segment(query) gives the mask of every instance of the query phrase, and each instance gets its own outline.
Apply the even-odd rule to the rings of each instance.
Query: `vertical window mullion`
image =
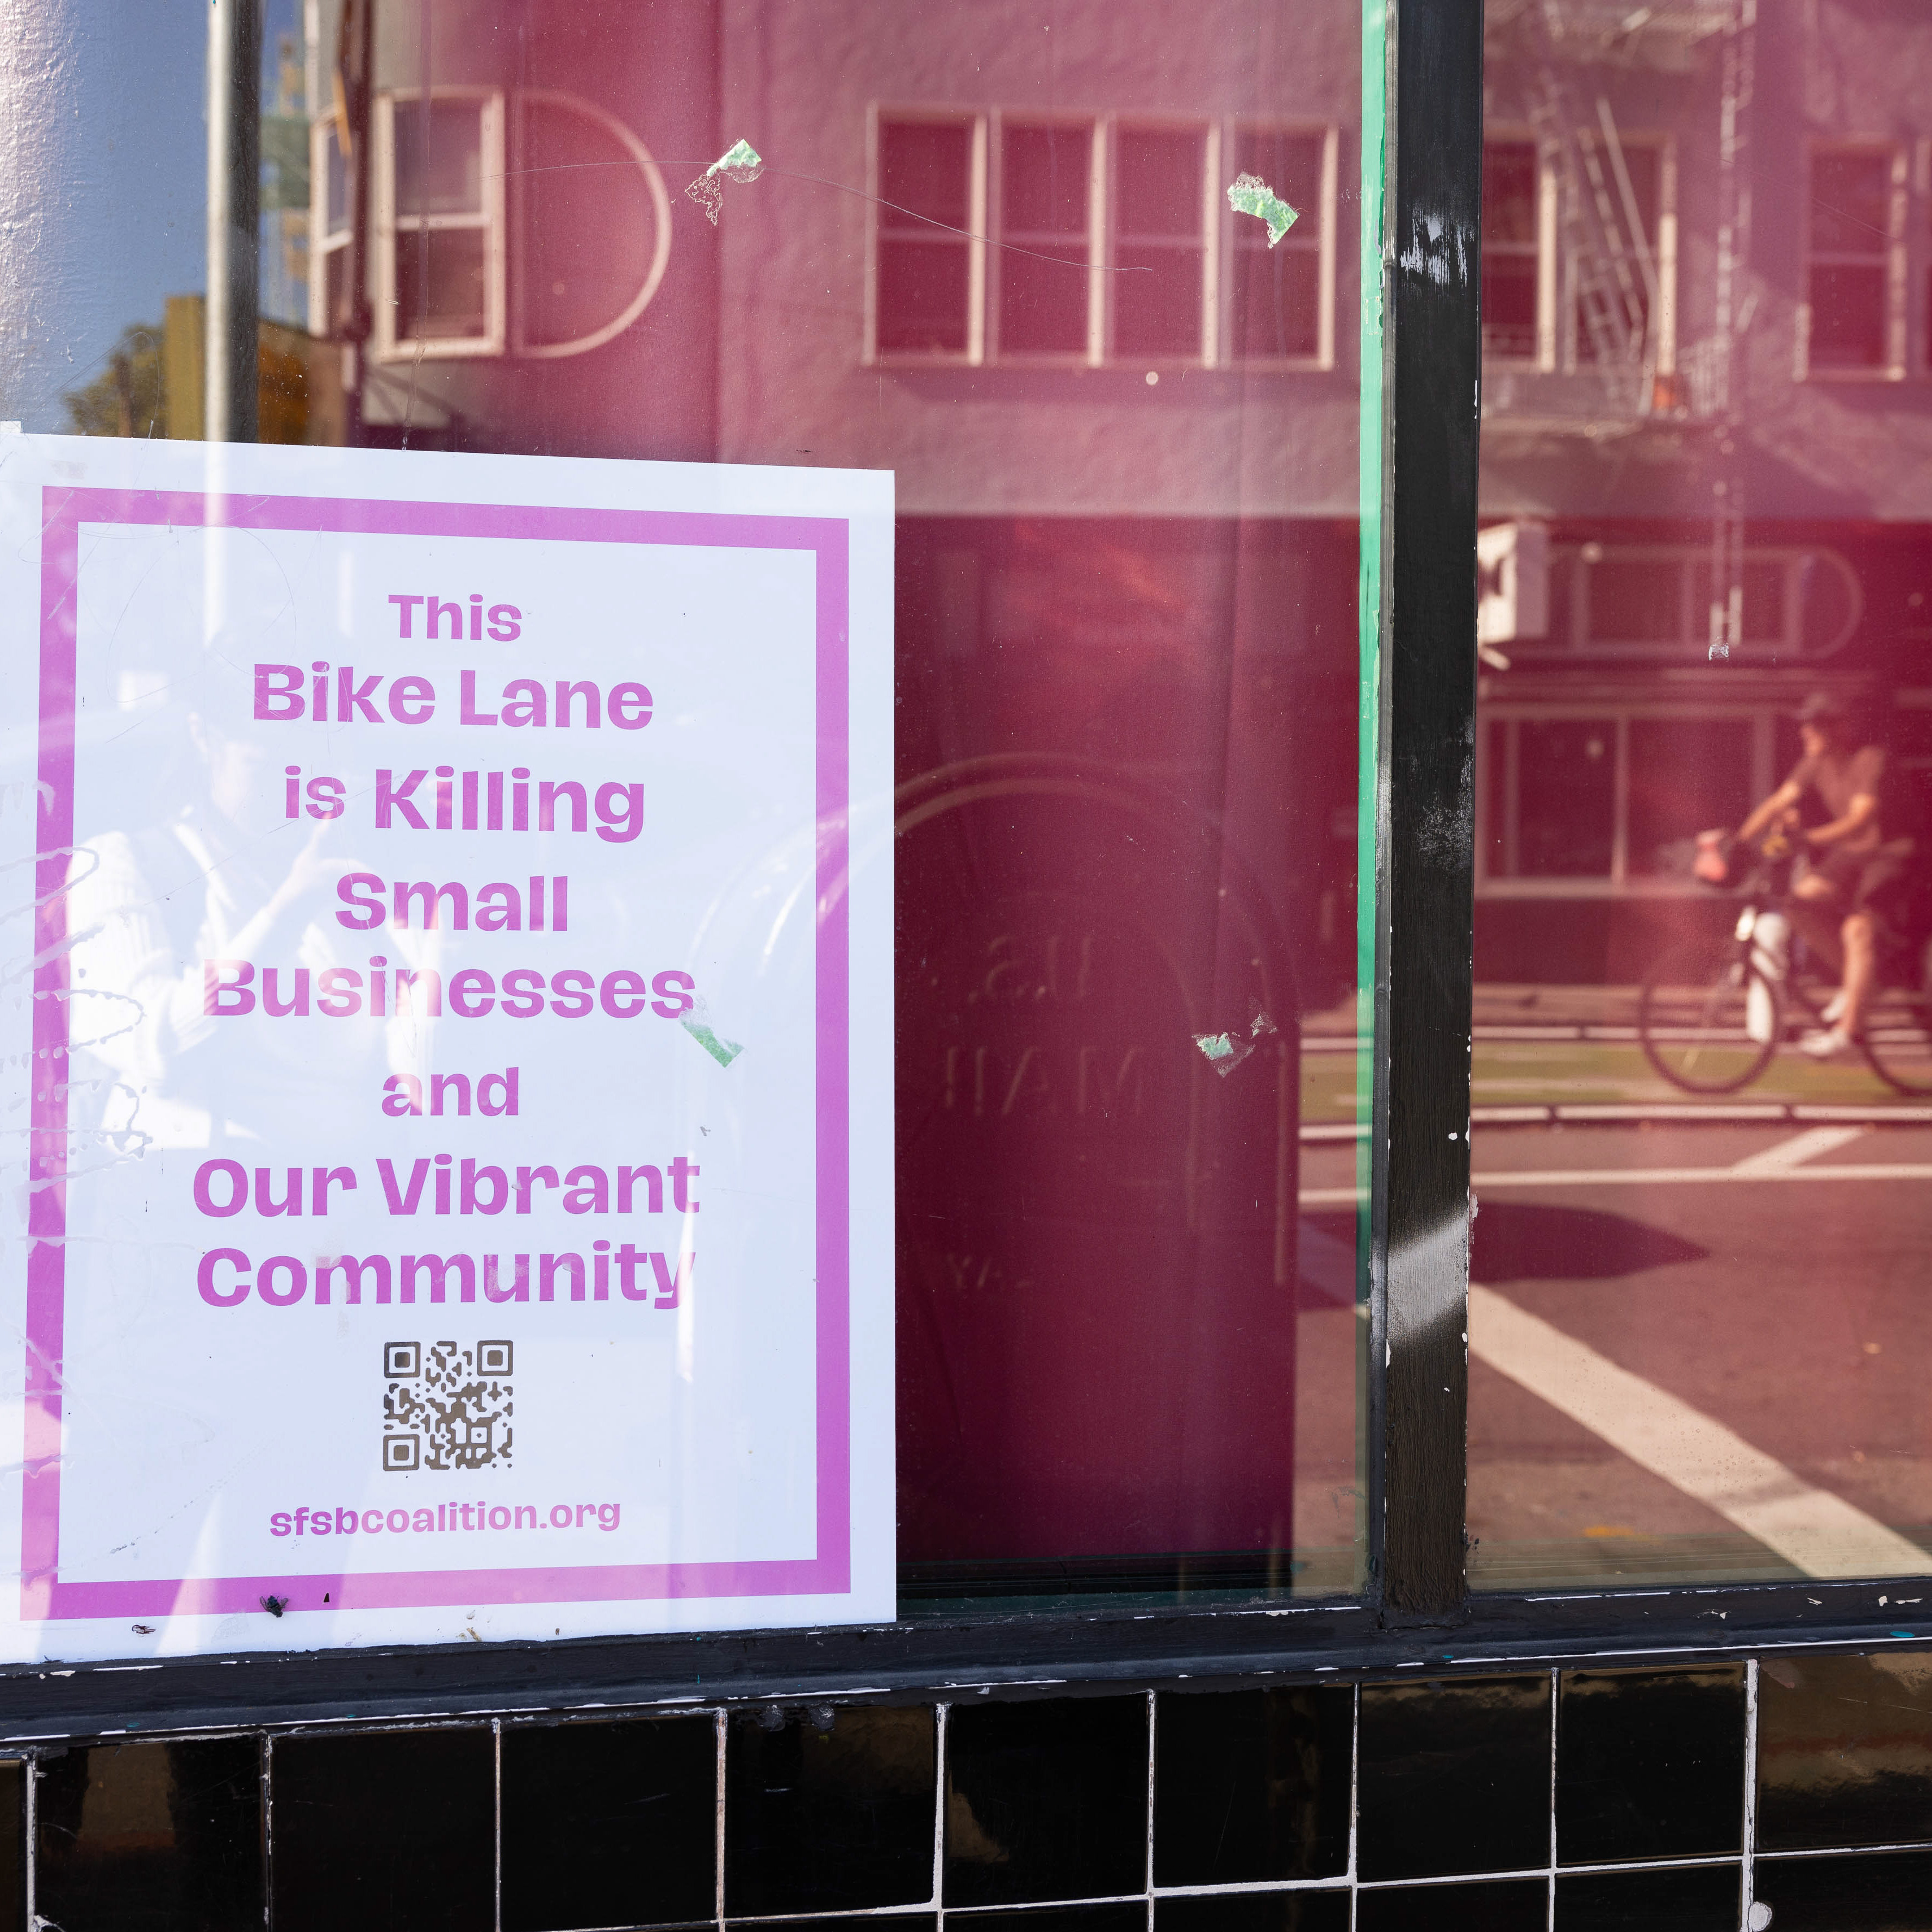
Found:
[[[1658,290],[1655,330],[1655,374],[1660,384],[1675,385],[1678,330],[1677,251],[1677,170],[1675,142],[1666,139],[1660,148],[1658,156],[1658,208],[1654,249]]]
[[[1110,231],[1109,160],[1113,144],[1112,119],[1102,117],[1093,123],[1089,146],[1088,364],[1097,368],[1106,362],[1112,328],[1111,271],[1114,265],[1108,238]]]
[[[1908,340],[1907,224],[1910,201],[1906,152],[1901,146],[1892,151],[1886,248],[1886,374],[1894,380],[1904,377],[1909,367]]]
[[[1469,1067],[1473,926],[1472,760],[1476,683],[1475,540],[1480,358],[1480,256],[1463,241],[1480,232],[1484,56],[1480,9],[1399,0],[1392,9],[1388,225],[1382,252],[1385,338],[1378,664],[1378,784],[1388,804],[1376,866],[1374,980],[1378,1058],[1371,1146],[1370,1564],[1387,1623],[1430,1623],[1456,1614],[1466,1599]],[[1450,396],[1469,398],[1472,407],[1444,409]]]
[[[975,116],[971,124],[969,186],[968,297],[967,360],[975,367],[984,363],[987,353],[988,254],[990,212],[988,187],[989,134],[988,117],[983,114]]]
[[[1559,319],[1563,277],[1559,240],[1562,230],[1561,197],[1564,190],[1558,170],[1539,151],[1538,172],[1538,329],[1537,366],[1544,371],[1554,371],[1558,366]]]
[[[396,344],[396,205],[394,96],[383,94],[376,100],[373,129],[374,205],[370,218],[374,236],[375,276],[375,349],[378,357],[394,354]]]
[[[1212,368],[1219,364],[1220,266],[1223,227],[1216,184],[1220,172],[1222,123],[1216,120],[1208,124],[1203,139],[1202,272],[1200,279],[1202,310],[1200,354],[1205,366]]]
[[[1629,782],[1629,720],[1626,714],[1618,713],[1612,723],[1612,808],[1610,880],[1612,891],[1622,892],[1628,881]]]
[[[1331,122],[1324,131],[1319,208],[1322,226],[1318,245],[1318,362],[1322,369],[1332,369],[1336,358],[1336,231],[1339,226],[1338,183],[1340,130]]]

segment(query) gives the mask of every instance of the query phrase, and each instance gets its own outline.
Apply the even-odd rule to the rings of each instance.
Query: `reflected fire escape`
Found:
[[[1750,221],[1749,149],[1756,0],[1675,0],[1647,6],[1607,0],[1503,0],[1490,9],[1492,47],[1519,74],[1543,174],[1556,184],[1560,269],[1557,316],[1574,318],[1577,380],[1544,377],[1519,421],[1598,440],[1631,434],[1655,420],[1695,426],[1710,440],[1712,500],[1708,659],[1720,663],[1742,642],[1745,496],[1742,449],[1742,351],[1756,302],[1748,289]],[[1666,305],[1676,301],[1654,236],[1648,231],[1610,99],[1592,73],[1648,65],[1683,71],[1711,40],[1721,39],[1712,328],[1679,359]]]

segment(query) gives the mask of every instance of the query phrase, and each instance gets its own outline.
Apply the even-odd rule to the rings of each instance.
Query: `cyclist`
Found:
[[[1876,744],[1862,743],[1844,706],[1820,693],[1808,698],[1798,713],[1804,755],[1782,784],[1753,811],[1737,832],[1740,841],[1750,841],[1774,824],[1795,827],[1798,809],[1808,793],[1816,793],[1828,815],[1826,821],[1797,834],[1807,863],[1792,891],[1792,912],[1804,937],[1840,974],[1840,989],[1822,1011],[1826,1025],[1800,1042],[1800,1050],[1820,1060],[1856,1057],[1862,1016],[1876,982],[1880,945],[1895,934],[1900,904],[1908,889],[1912,840],[1886,841],[1880,815],[1886,754]]]

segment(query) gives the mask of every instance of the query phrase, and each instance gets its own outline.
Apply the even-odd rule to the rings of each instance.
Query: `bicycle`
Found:
[[[1733,1094],[1759,1077],[1788,1038],[1810,1028],[1829,1025],[1825,1005],[1834,988],[1802,961],[1793,932],[1790,880],[1796,853],[1787,835],[1775,830],[1760,842],[1741,881],[1744,902],[1730,934],[1681,940],[1664,953],[1640,992],[1637,1032],[1646,1060],[1660,1076],[1682,1090],[1700,1094]],[[1932,946],[1915,944],[1907,962],[1881,956],[1880,978],[1856,1043],[1875,1076],[1900,1094],[1932,1096]],[[1729,854],[1724,876],[1710,883],[1731,884]]]

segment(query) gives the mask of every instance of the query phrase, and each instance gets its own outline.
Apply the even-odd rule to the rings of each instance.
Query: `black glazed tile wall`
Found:
[[[734,1918],[916,1904],[932,1898],[937,1770],[935,1713],[929,1708],[771,1707],[734,1714],[727,1762],[726,1912]]]
[[[1558,1876],[1555,1888],[1555,1932],[1735,1932],[1742,1921],[1742,1865],[1733,1864]]]
[[[1290,1686],[902,1705],[802,1703],[428,1725],[417,1729],[40,1746],[0,1764],[0,1932],[253,1932],[355,1926],[358,1932],[1932,1932],[1932,1654],[1568,1673],[1544,1670],[1364,1686]]]
[[[1551,1768],[1550,1678],[1545,1674],[1442,1682],[1414,1682],[1367,1687],[1361,1692],[1359,1735],[1360,1870],[1364,1879],[1378,1880],[1520,1870],[1548,1863]]]
[[[0,1932],[26,1932],[27,1921],[26,1878],[28,1862],[26,1841],[27,1764],[22,1760],[0,1760]]]
[[[1414,1932],[1418,1927],[1427,1927],[1430,1932],[1546,1932],[1548,1911],[1548,1887],[1546,1881],[1525,1880],[1390,1887],[1362,1891],[1357,1904],[1357,1932]]]
[[[1352,1900],[1346,1888],[1335,1890],[1253,1892],[1226,1895],[1161,1898],[1155,1905],[1154,1932],[1349,1932]]]
[[[262,1747],[260,1739],[246,1736],[178,1742],[102,1744],[44,1760],[38,1784],[36,1916],[68,1932],[139,1928],[141,1932],[237,1932],[260,1926],[262,1914]]]
[[[1932,1932],[1932,1851],[1871,1853],[1852,1856],[1764,1859],[1756,1868],[1755,1899],[1772,1910],[1768,1924],[1777,1932]]]
[[[489,1729],[465,1728],[300,1738],[274,1743],[272,1755],[272,1922],[277,1932],[334,1932],[351,1923],[361,1932],[478,1932],[495,1923],[495,1741]]]
[[[1144,1892],[1146,1883],[1148,1797],[1148,1700],[1143,1695],[1014,1702],[977,1702],[951,1711],[947,1737],[944,1850],[945,1900],[948,1905],[1001,1904]]]
[[[658,1924],[711,1918],[716,1909],[716,1722],[709,1715],[508,1729],[501,1737],[502,1932],[550,1932],[551,1929]]]
[[[1740,1665],[1720,1669],[1565,1673],[1562,1680],[1558,1712],[1558,1857],[1564,1865],[1742,1852],[1744,1816],[1745,1669]]]
[[[1146,1932],[1147,1912],[1144,1903],[1135,1902],[948,1915],[948,1923],[962,1932]]]
[[[1795,1850],[1932,1840],[1932,1654],[1886,1654],[1868,1658],[1768,1658],[1759,1666],[1757,1844],[1766,1850]]]
[[[1353,1694],[1347,1686],[1168,1695],[1160,1700],[1156,1747],[1155,1884],[1160,1887],[1342,1876],[1348,1864],[1348,1768],[1353,1748]]]

